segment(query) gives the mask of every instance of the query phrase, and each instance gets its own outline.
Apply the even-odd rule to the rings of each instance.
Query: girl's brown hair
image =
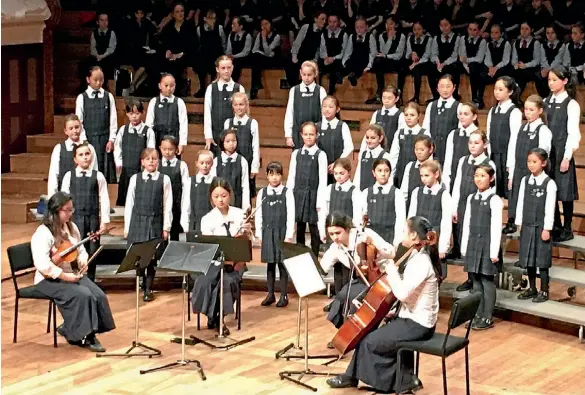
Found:
[[[237,92],[232,95],[230,100],[232,103],[233,104],[236,99],[242,99],[245,103],[247,107],[246,114],[249,115],[250,115],[250,108],[248,96],[245,93],[241,92]]]
[[[65,117],[64,128],[68,122],[72,121],[76,121],[81,122],[79,116],[75,114],[70,114],[66,116]]]
[[[213,161],[213,154],[210,150],[202,149],[197,152],[197,160],[199,160],[202,155],[208,155]]]
[[[533,94],[528,97],[525,101],[525,103],[528,102],[532,103],[539,109],[544,110],[544,100],[539,95],[535,94]],[[540,118],[545,125],[547,124],[547,118],[545,113],[544,111],[540,114]]]
[[[159,159],[159,155],[157,150],[154,148],[145,148],[142,152],[140,158],[141,160],[145,159],[149,157],[153,154],[155,155],[157,159]]]
[[[386,149],[386,140],[384,130],[382,126],[378,124],[370,124],[367,129],[366,133],[369,131],[373,131],[377,136],[381,138],[380,147],[381,145],[383,149]]]
[[[73,155],[75,158],[79,149],[87,147],[90,151],[91,154],[91,150],[89,147],[89,143],[86,141],[85,141],[80,144],[75,146],[74,147],[73,151]]]
[[[474,174],[479,170],[481,170],[485,172],[490,178],[490,182],[489,187],[494,187],[496,183],[495,182],[495,169],[490,166],[491,165],[485,164],[480,164],[475,167]]]
[[[396,99],[396,104],[400,104],[401,100],[401,92],[399,89],[392,85],[389,85],[383,90],[382,95],[386,92],[390,93],[394,95]]]
[[[414,109],[420,117],[421,111],[421,107],[415,102],[410,102],[404,107],[403,112],[404,112],[408,109]]]
[[[351,172],[352,166],[351,167],[351,162],[349,159],[345,158],[339,158],[334,162],[333,167],[334,170],[337,167],[341,167],[348,171],[349,172]]]
[[[431,150],[431,153],[434,152],[435,147],[432,138],[424,134],[420,134],[415,138],[414,142],[414,146],[416,146],[416,144],[420,142],[424,144],[425,146]]]
[[[478,129],[476,130],[470,134],[470,137],[475,134],[480,136],[483,143],[486,145],[484,149],[484,153],[487,154],[487,145],[489,141],[488,142],[487,134],[485,131]]]
[[[470,102],[461,103],[461,106],[465,106],[469,107],[473,115],[474,114],[476,116],[476,120],[472,123],[476,126],[479,126],[479,123],[478,118],[479,112],[478,108],[474,103]]]
[[[440,183],[441,179],[442,171],[440,162],[436,160],[430,159],[428,159],[420,165],[419,169],[425,168],[432,172],[433,174],[439,172],[439,176],[438,180]]]
[[[72,200],[72,196],[70,194],[60,191],[59,191],[52,195],[47,204],[47,209],[44,215],[42,222],[51,232],[57,246],[65,239],[65,235],[62,229],[63,224],[61,222],[59,216],[59,212],[63,206],[65,206],[68,202]],[[70,220],[66,225],[70,234],[75,237],[80,237],[75,231]]]

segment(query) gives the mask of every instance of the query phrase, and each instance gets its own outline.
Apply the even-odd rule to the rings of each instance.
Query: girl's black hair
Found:
[[[564,66],[560,65],[552,68],[549,72],[554,74],[557,77],[562,80],[568,79],[567,85],[566,83],[565,88],[570,98],[575,99],[576,89],[574,82],[572,81],[571,74],[568,68]]]
[[[410,230],[414,231],[418,236],[421,241],[426,240],[429,232],[433,231],[433,227],[431,223],[425,217],[419,216],[416,216],[409,218],[408,223]],[[429,256],[439,284],[442,282],[443,275],[442,270],[441,261],[440,261],[437,243],[433,245],[428,245],[422,248],[427,252]]]
[[[522,92],[519,86],[516,81],[512,77],[508,76],[501,76],[495,81],[502,81],[507,89],[512,92],[510,99],[517,107],[521,107],[521,103],[520,98]]]
[[[212,205],[213,206],[212,198],[212,194],[215,189],[219,187],[220,187],[224,189],[228,192],[231,197],[233,197],[233,190],[229,181],[223,178],[219,177],[214,177],[211,182],[209,186],[209,201]]]
[[[59,212],[62,207],[72,200],[72,196],[70,194],[60,191],[59,191],[52,195],[47,204],[47,209],[43,217],[42,222],[51,232],[55,239],[55,243],[58,244],[65,238],[62,230],[62,224],[59,218]],[[72,234],[73,228],[70,221],[67,225],[70,234]]]
[[[143,103],[138,99],[132,97],[127,100],[126,99],[125,107],[126,113],[130,113],[133,112],[134,108],[136,108],[138,112],[143,113],[144,109]]]
[[[535,155],[542,161],[548,161],[549,157],[548,153],[543,149],[538,147],[531,149],[528,153],[527,157],[531,155]]]
[[[353,223],[352,218],[343,213],[337,211],[329,214],[326,218],[325,227],[327,228],[332,226],[344,228],[347,232],[353,227]]]
[[[278,174],[283,175],[283,167],[281,163],[277,161],[273,161],[269,162],[266,168],[266,173],[269,174]]]
[[[175,147],[176,148],[178,147],[178,143],[176,138],[174,136],[170,135],[165,135],[161,140],[161,144],[162,146],[162,142],[165,141],[169,143]]]
[[[373,163],[372,167],[372,171],[374,171],[379,165],[383,164],[387,165],[390,169],[390,170],[392,169],[391,164],[389,160],[385,158],[377,158]]]
[[[73,153],[73,157],[75,158],[77,154],[78,149],[85,148],[83,147],[88,147],[89,149],[89,142],[87,141],[85,141],[79,144],[74,146]],[[90,148],[90,152],[91,154],[91,150]]]
[[[97,66],[91,66],[88,70],[86,77],[88,78],[91,77],[92,73],[95,71],[101,71],[103,74],[103,71],[101,67],[96,65]]]
[[[166,72],[162,72],[164,73],[161,73],[159,80],[160,83],[164,78],[169,77],[173,77],[174,79],[174,76],[170,73]]]
[[[475,167],[474,173],[479,169],[480,169],[486,172],[490,178],[490,179],[495,176],[495,169],[489,165],[487,164],[480,164],[476,166]],[[491,180],[489,185],[490,187],[494,187],[496,183],[495,178]]]
[[[224,142],[227,136],[231,134],[233,134],[235,137],[237,143],[237,134],[235,130],[236,129],[226,129],[221,132],[218,145],[222,153],[223,152],[225,151],[224,144]]]

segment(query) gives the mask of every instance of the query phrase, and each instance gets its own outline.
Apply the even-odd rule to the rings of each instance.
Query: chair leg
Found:
[[[447,381],[446,362],[446,360],[444,356],[442,358],[442,367],[443,379],[443,383],[444,395],[446,395],[448,394]]]
[[[415,373],[418,378],[419,370],[419,364],[420,352],[416,351],[418,352],[415,352],[416,356],[415,369]]]
[[[50,333],[51,324],[51,320],[52,308],[51,310],[52,305],[52,301],[50,299],[48,307],[48,317],[46,333]]]
[[[199,332],[200,328],[200,313],[197,313],[197,329]]]
[[[191,307],[190,309],[191,303],[191,296],[189,295],[187,299],[187,307],[188,317],[188,321],[191,321]]]
[[[57,348],[57,334],[56,315],[56,304],[53,300],[52,304],[53,316],[53,337],[54,347]]]
[[[237,329],[240,330],[241,328],[241,291],[240,293],[237,302],[236,310],[237,320],[238,321],[237,325]]]
[[[16,343],[17,341],[17,332],[18,314],[18,307],[19,299],[17,296],[15,299],[15,311],[14,324],[13,343]]]
[[[401,394],[402,392],[402,349],[399,349],[397,353],[397,365],[398,367],[395,380],[396,382],[396,394]]]
[[[470,385],[469,366],[469,357],[468,346],[466,346],[465,349],[465,358],[466,378],[466,394],[469,395],[470,395]]]

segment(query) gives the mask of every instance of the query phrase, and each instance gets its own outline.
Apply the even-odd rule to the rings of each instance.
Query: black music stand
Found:
[[[182,329],[181,358],[175,362],[161,366],[145,370],[140,370],[140,374],[148,373],[181,366],[186,366],[191,363],[196,364],[196,369],[201,376],[202,380],[207,380],[201,364],[198,360],[185,360],[185,315],[187,286],[187,275],[194,273],[206,274],[212,264],[213,259],[218,249],[218,245],[170,241],[158,265],[158,270],[176,272],[182,273],[183,278],[182,283]]]
[[[304,348],[300,345],[302,311],[302,301],[299,296],[297,323],[297,333],[295,342],[292,342],[280,350],[276,352],[275,356],[276,360],[282,358],[287,360],[294,359],[304,359],[305,357],[304,353],[298,353],[295,355],[288,355],[287,352],[292,349],[299,351]],[[305,245],[292,243],[281,242],[281,246],[283,253],[284,259],[292,258],[307,253],[311,256],[315,265],[322,277],[326,274],[321,267],[316,256],[313,253],[311,248]],[[337,358],[336,356],[330,355],[313,355],[315,356],[308,355],[309,359],[328,359]]]
[[[277,353],[276,358],[282,357],[286,359],[304,359],[304,369],[296,371],[288,370],[279,372],[279,377],[283,380],[287,380],[310,390],[316,392],[317,388],[301,381],[306,376],[327,376],[331,373],[324,373],[313,371],[309,366],[309,359],[325,359],[323,358],[338,360],[338,356],[331,355],[323,356],[309,356],[309,296],[326,288],[322,278],[323,272],[314,255],[306,250],[310,250],[308,247],[300,245],[291,245],[288,243],[282,243],[282,247],[286,258],[284,263],[296,289],[299,296],[299,309],[304,299],[305,303],[305,338],[304,351],[302,356],[282,356],[283,352]],[[298,328],[300,331],[300,319],[301,309],[299,311],[298,324]],[[293,347],[292,343],[284,349],[284,353],[289,349]],[[299,337],[299,333],[297,333],[297,342]]]
[[[218,255],[215,260],[219,262],[220,274],[220,312],[219,334],[215,336],[217,340],[223,344],[215,344],[192,335],[190,337],[193,345],[201,343],[213,349],[226,350],[242,345],[255,340],[255,336],[249,337],[241,340],[237,340],[224,335],[223,329],[224,325],[224,300],[223,302],[224,286],[223,282],[224,274],[224,261],[243,262],[248,262],[252,260],[252,251],[250,239],[244,238],[235,238],[228,236],[212,236],[200,235],[194,232],[187,232],[187,240],[205,244],[209,243],[219,245]],[[229,339],[231,342],[226,343]]]
[[[154,239],[149,241],[132,243],[125,257],[116,272],[117,274],[132,270],[136,271],[136,296],[135,319],[135,336],[131,346],[125,353],[115,353],[103,354],[97,353],[95,357],[123,357],[146,356],[150,358],[161,355],[161,351],[139,342],[139,305],[140,283],[141,271],[146,268],[154,257],[162,239]],[[141,349],[141,352],[131,353],[136,349]],[[97,253],[92,256],[92,258],[98,254]]]

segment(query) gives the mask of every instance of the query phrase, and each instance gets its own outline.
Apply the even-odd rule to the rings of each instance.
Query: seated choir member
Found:
[[[88,268],[88,255],[83,245],[79,246],[77,250],[79,255],[76,262],[79,269],[77,273],[73,271],[72,264],[64,261],[57,253],[60,244],[67,241],[75,244],[82,239],[77,226],[71,221],[74,209],[71,195],[63,192],[57,192],[49,199],[46,213],[41,224],[32,236],[31,243],[32,256],[36,270],[34,282],[39,292],[51,298],[56,304],[63,318],[63,324],[57,328],[58,333],[66,338],[70,344],[89,349],[93,352],[106,352],[104,348],[96,337],[96,333],[103,333],[113,330],[115,326],[107,298],[103,291],[85,275]]]
[[[407,222],[407,228],[401,245],[412,250],[407,258],[398,268],[393,264],[386,264],[385,270],[394,295],[401,303],[399,312],[387,323],[369,333],[357,346],[350,363],[345,373],[327,380],[327,384],[333,388],[342,388],[357,387],[360,380],[378,392],[413,392],[423,387],[414,373],[414,353],[403,353],[402,382],[396,382],[397,360],[397,342],[430,339],[434,333],[439,309],[439,296],[438,292],[441,275],[441,267],[436,245],[428,245],[430,240],[436,237],[428,220],[422,217],[412,217]]]
[[[329,82],[328,95],[334,95],[336,84],[343,82],[341,74],[343,69],[342,60],[347,47],[348,37],[347,33],[340,27],[340,19],[337,15],[333,14],[328,16],[328,26],[323,32],[320,40],[319,59],[319,68],[321,71],[320,85],[323,74],[329,74]]]
[[[253,38],[248,32],[244,30],[244,26],[242,22],[242,18],[237,16],[233,18],[231,25],[232,30],[231,31],[227,38],[227,42],[226,55],[232,56],[233,67],[232,78],[235,82],[239,81],[241,74],[243,68],[248,66],[249,64]]]
[[[244,223],[244,210],[229,205],[232,198],[233,192],[229,182],[221,178],[214,178],[209,187],[209,198],[214,208],[201,219],[201,226],[200,230],[202,235],[239,237],[239,235],[251,233],[251,226],[249,222]],[[207,274],[196,277],[193,290],[192,299],[193,313],[204,313],[208,318],[208,329],[219,329],[220,321],[219,313],[220,299],[219,295],[220,289],[220,265],[211,265]],[[234,303],[238,298],[240,291],[240,285],[243,273],[247,270],[245,262],[225,262],[225,267],[223,279],[224,285],[223,297],[224,301],[223,308],[223,315],[234,314]],[[229,330],[224,324],[223,333],[229,336]]]

